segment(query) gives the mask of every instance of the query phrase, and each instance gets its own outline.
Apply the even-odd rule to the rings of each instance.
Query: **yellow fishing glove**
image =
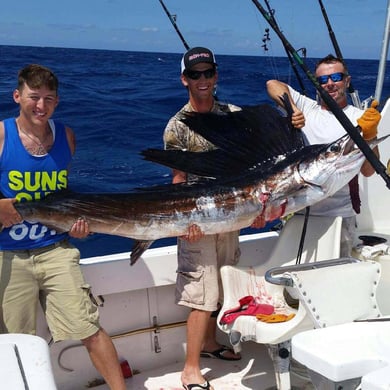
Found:
[[[362,135],[365,140],[371,140],[377,136],[377,127],[379,122],[381,118],[381,114],[379,112],[376,108],[379,104],[377,100],[373,100],[370,108],[366,109],[362,116],[356,121],[360,127],[362,131]]]

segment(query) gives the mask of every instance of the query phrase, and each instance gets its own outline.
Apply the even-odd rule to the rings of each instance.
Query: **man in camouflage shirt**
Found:
[[[187,323],[187,351],[185,364],[181,377],[182,383],[185,389],[211,389],[209,382],[205,380],[200,370],[200,357],[209,357],[227,360],[237,360],[242,357],[230,349],[216,342],[216,319],[222,295],[222,291],[219,272],[222,265],[233,265],[237,263],[240,255],[239,242],[239,231],[205,236],[197,225],[191,225],[187,235],[178,238],[178,264],[176,288],[176,303],[192,308]],[[201,47],[195,47],[184,54],[181,64],[181,81],[188,90],[189,96],[189,102],[174,116],[170,119],[164,132],[164,143],[166,149],[186,150],[193,152],[203,152],[215,149],[214,145],[188,128],[180,119],[184,112],[226,112],[240,110],[237,106],[221,103],[215,99],[213,94],[218,76],[214,54],[208,49]],[[197,180],[196,176],[177,170],[173,170],[173,183],[179,183]]]

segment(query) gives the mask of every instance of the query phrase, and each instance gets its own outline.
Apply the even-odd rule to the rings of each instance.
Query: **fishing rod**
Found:
[[[175,15],[171,15],[169,11],[162,0],[159,0],[159,1],[163,8],[176,31],[184,46],[186,50],[189,50],[190,48],[180,31],[176,23],[176,17]]]
[[[351,138],[360,149],[375,170],[383,179],[390,190],[390,178],[386,172],[386,167],[381,162],[373,151],[364,140],[355,126],[354,126],[346,115],[331,96],[321,86],[314,75],[305,64],[297,52],[283,34],[267,12],[258,0],[252,0],[252,1],[291,54],[317,90],[323,100],[344,128]]]
[[[297,80],[300,86],[301,91],[304,95],[308,95],[306,90],[302,79],[298,71],[295,63],[290,53],[283,43],[283,45],[286,53]],[[274,15],[274,9],[272,9],[270,5],[268,0],[265,0],[269,13],[270,16],[275,24],[276,25],[278,25],[276,19]]]
[[[335,51],[336,56],[341,59],[343,59],[343,57],[339,46],[335,35],[331,25],[325,8],[323,4],[322,0],[318,0],[321,10],[323,16],[327,27],[330,38]],[[348,87],[348,93],[349,93],[352,100],[354,106],[360,108],[362,108],[361,102],[358,93],[354,88],[352,84],[352,82],[351,81]]]
[[[171,14],[165,5],[163,1],[164,0],[159,0],[159,1],[168,17],[176,31],[184,46],[187,51],[188,49],[189,51],[190,47],[183,36],[178,27],[176,23],[176,16]],[[213,95],[216,100],[218,100],[216,89],[217,87],[216,84],[213,93]]]

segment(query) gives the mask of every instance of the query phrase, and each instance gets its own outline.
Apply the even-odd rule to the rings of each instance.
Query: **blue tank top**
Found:
[[[52,147],[46,155],[34,156],[27,152],[19,137],[15,118],[4,119],[4,144],[2,153],[0,157],[0,190],[5,198],[15,198],[20,202],[43,199],[49,193],[58,191],[67,187],[68,177],[68,169],[72,156],[67,139],[64,125],[56,121],[50,121],[54,142]],[[39,223],[30,223],[25,221],[2,230],[0,234],[0,250],[14,250],[40,248],[54,243],[68,237],[68,233],[59,233]]]

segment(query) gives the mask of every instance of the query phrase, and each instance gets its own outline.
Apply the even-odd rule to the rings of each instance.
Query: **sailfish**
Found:
[[[133,265],[154,240],[187,234],[189,226],[197,224],[205,235],[237,230],[250,226],[256,217],[262,214],[266,220],[271,220],[275,210],[279,210],[279,216],[288,215],[313,204],[333,194],[352,179],[359,171],[365,157],[347,135],[330,144],[305,146],[300,131],[292,127],[290,118],[268,104],[244,107],[239,111],[219,114],[209,113],[186,113],[181,120],[193,130],[215,145],[217,149],[207,152],[193,152],[178,150],[146,149],[141,152],[144,159],[200,176],[201,180],[186,183],[158,185],[134,190],[124,193],[77,193],[66,191],[54,193],[39,201],[17,203],[15,206],[23,218],[30,222],[39,221],[49,228],[58,231],[69,231],[76,219],[83,218],[87,221],[91,232],[128,237],[135,240],[129,261]],[[371,148],[381,142],[381,140],[370,141]]]

